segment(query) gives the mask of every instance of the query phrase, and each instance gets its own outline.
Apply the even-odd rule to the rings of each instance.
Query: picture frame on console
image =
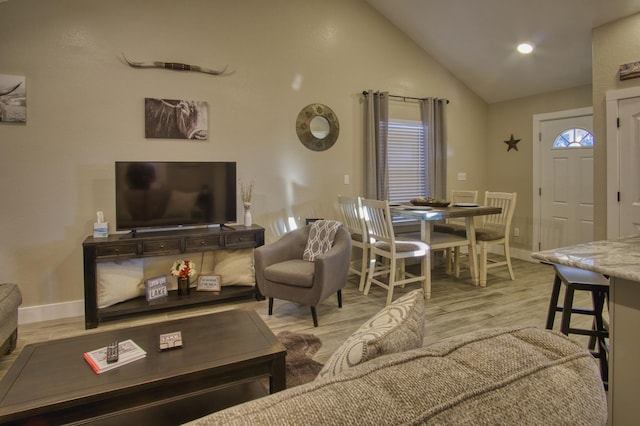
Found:
[[[168,295],[168,286],[167,275],[150,278],[145,281],[146,298],[147,302],[155,301],[161,299],[165,299]]]
[[[221,291],[221,275],[208,274],[206,275],[201,275],[198,277],[198,281],[196,289],[198,291],[206,291],[217,292]]]

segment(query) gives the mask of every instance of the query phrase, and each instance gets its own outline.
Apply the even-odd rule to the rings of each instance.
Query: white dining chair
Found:
[[[470,239],[465,235],[457,235],[452,233],[436,232],[431,232],[430,243],[429,243],[432,253],[439,250],[444,250],[445,254],[445,267],[447,273],[451,273],[453,268],[455,268],[455,276],[460,277],[460,269],[459,262],[454,261],[459,254],[460,247],[470,247],[471,243]]]
[[[466,229],[465,218],[449,218],[443,223],[435,223],[433,229],[436,240],[436,246],[432,245],[432,251],[438,249],[438,240],[440,240],[439,247],[445,249],[446,272],[451,273],[453,268],[456,277],[460,277],[460,247],[469,246],[470,242],[466,235]],[[478,194],[478,190],[452,190],[451,197],[451,205],[455,205],[460,203],[473,204],[477,204]],[[457,235],[457,239],[450,236]]]
[[[417,282],[421,282],[424,290],[425,299],[429,298],[431,293],[430,282],[425,275],[430,273],[430,254],[429,245],[420,240],[400,238],[395,236],[388,201],[383,201],[368,199],[361,199],[368,237],[370,242],[369,259],[369,265],[364,292],[367,296],[373,283],[387,290],[386,304],[390,304],[393,299],[393,291],[395,287]],[[416,275],[406,271],[404,267],[404,261],[408,258],[421,258],[421,275]],[[378,256],[389,261],[384,263],[377,260]]]
[[[358,266],[358,260],[351,262],[349,271],[360,276],[359,287],[359,291],[363,291],[366,277],[367,266],[369,262],[369,243],[364,218],[362,212],[361,197],[338,196],[338,201],[343,224],[350,234],[352,241],[352,246],[361,249],[361,258]]]
[[[487,280],[487,269],[506,265],[510,276],[511,280],[515,279],[511,261],[509,240],[511,223],[516,204],[517,193],[493,192],[487,191],[485,194],[484,205],[501,208],[502,212],[497,214],[482,216],[480,226],[476,228],[476,240],[480,250],[480,286],[485,287]],[[501,245],[503,246],[505,261],[495,261],[488,259],[489,246]]]
[[[478,199],[478,190],[452,190],[451,202],[453,205],[461,203],[469,203],[473,204],[477,203]]]
[[[454,206],[461,203],[473,204],[477,204],[478,196],[478,190],[452,190],[451,195],[451,205]],[[465,218],[449,218],[443,223],[438,223],[434,224],[434,231],[436,232],[455,233],[455,231],[461,231],[465,229]]]

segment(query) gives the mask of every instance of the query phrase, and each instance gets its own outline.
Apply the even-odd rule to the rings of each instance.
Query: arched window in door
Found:
[[[562,132],[554,141],[553,146],[554,149],[582,147],[593,147],[594,143],[594,137],[592,133],[585,129],[579,128],[572,128]]]

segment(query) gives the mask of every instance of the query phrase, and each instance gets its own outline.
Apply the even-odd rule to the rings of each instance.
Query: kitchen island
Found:
[[[610,299],[609,306],[610,328],[609,380],[608,400],[610,425],[626,425],[637,424],[638,412],[637,403],[640,392],[640,320],[640,236],[629,236],[616,239],[597,241],[533,253],[532,258],[546,262],[570,266],[601,273],[610,277]]]

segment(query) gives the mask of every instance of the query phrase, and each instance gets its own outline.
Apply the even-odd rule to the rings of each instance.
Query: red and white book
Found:
[[[143,349],[130,339],[118,343],[118,361],[111,363],[107,363],[107,346],[83,354],[84,358],[94,371],[97,374],[99,374],[146,357],[146,353]]]

